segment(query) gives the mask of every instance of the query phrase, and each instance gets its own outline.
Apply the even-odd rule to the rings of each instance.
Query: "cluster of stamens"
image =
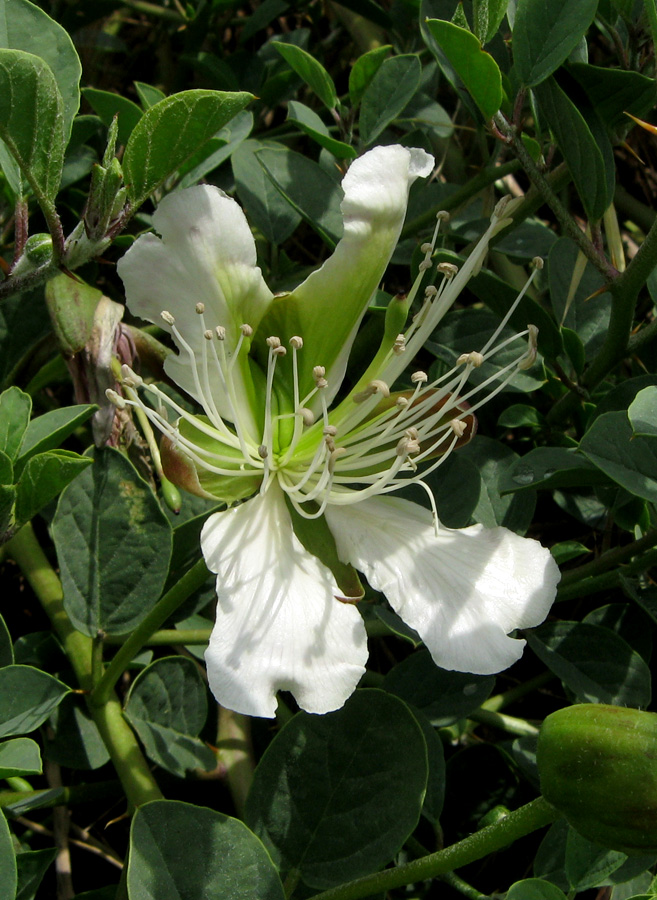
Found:
[[[208,420],[197,418],[155,384],[146,383],[127,366],[122,367],[124,398],[111,391],[107,394],[116,405],[140,407],[154,426],[199,467],[218,476],[259,475],[262,493],[275,478],[295,508],[307,519],[320,516],[328,504],[345,505],[413,483],[426,487],[422,479],[443,463],[473,425],[476,409],[504,388],[519,369],[529,368],[536,358],[536,330],[532,325],[524,332],[494,344],[534,276],[530,280],[483,349],[460,355],[453,369],[433,380],[422,370],[410,375],[411,389],[391,397],[391,386],[404,371],[406,359],[417,353],[482,259],[470,257],[460,269],[447,262],[436,267],[441,283],[426,287],[421,308],[404,333],[398,333],[379,360],[375,378],[365,375],[347,398],[330,411],[326,401],[328,383],[323,365],[312,365],[312,390],[301,398],[298,379],[304,340],[295,334],[285,347],[277,335],[265,338],[268,349],[262,421],[254,422],[252,411],[245,412],[241,387],[240,355],[248,355],[253,329],[245,323],[237,331],[235,347],[227,348],[227,330],[219,323],[206,325],[204,304],[196,304],[201,339],[190,344],[179,331],[174,317],[167,311],[161,313],[192,373],[195,393]],[[527,336],[529,345],[515,359],[475,386],[467,387],[469,375],[512,342]],[[286,355],[289,347],[292,358],[293,411],[278,412],[274,398],[277,361]],[[408,300],[413,301],[432,262],[441,216],[431,241],[421,246],[425,256]],[[284,443],[280,438],[282,420],[294,418]],[[150,396],[153,405],[143,404],[138,389]],[[167,408],[175,414],[176,421],[170,423]],[[199,440],[192,439],[193,429],[198,429]],[[180,430],[181,419],[190,426]]]

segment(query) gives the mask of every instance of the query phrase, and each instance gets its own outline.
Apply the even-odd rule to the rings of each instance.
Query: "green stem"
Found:
[[[220,706],[217,745],[218,757],[223,767],[234,804],[239,817],[243,818],[246,800],[253,778],[255,767],[250,730],[250,718]]]
[[[525,720],[495,711],[482,708],[480,708],[468,714],[468,718],[475,722],[497,728],[512,734],[520,736],[525,736],[529,735],[534,736],[538,734],[539,729]]]
[[[538,688],[542,687],[557,676],[550,672],[545,672],[533,678],[523,682],[503,693],[492,696],[482,703],[480,708],[494,712],[498,712],[505,707],[518,700],[523,698]]]
[[[563,573],[560,584],[560,589],[584,579],[605,572],[633,558],[657,545],[657,529],[648,533],[641,538],[622,547],[615,548],[601,555],[595,560]]]
[[[503,848],[524,836],[557,820],[561,814],[540,797],[495,823],[482,829],[450,847],[400,866],[370,875],[314,895],[313,900],[358,900],[405,885],[430,879],[451,872]]]
[[[130,662],[160,627],[194,591],[201,587],[208,578],[208,570],[202,558],[171,588],[133,631],[121,647],[92,691],[91,700],[92,706],[102,706],[107,700],[117,682]]]
[[[161,629],[152,634],[146,641],[143,646],[151,646],[204,645],[208,643],[211,632],[211,628],[201,628],[197,629]],[[106,637],[105,644],[122,645],[127,641],[128,635],[114,635]]]
[[[622,577],[643,573],[649,568],[657,564],[657,549],[648,552],[640,558],[626,565],[621,569],[617,569],[584,579],[567,585],[562,589],[558,591],[557,600],[564,601],[582,597],[617,587],[620,583]]]
[[[91,638],[75,630],[64,609],[62,585],[35,536],[31,524],[26,524],[12,539],[8,546],[8,551],[19,566],[47,614],[71,664],[81,688],[87,693],[93,689],[93,669],[92,664],[93,642]],[[124,718],[118,698],[110,691],[107,698],[107,706],[95,707],[89,704],[92,717],[101,734],[120,779],[130,805],[134,807],[153,799],[161,799],[162,795],[152,775],[134,734]]]

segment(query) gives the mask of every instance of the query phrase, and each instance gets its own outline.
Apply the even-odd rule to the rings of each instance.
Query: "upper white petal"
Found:
[[[159,315],[164,309],[174,316],[177,328],[199,358],[204,329],[194,309],[199,302],[205,305],[205,323],[209,329],[221,324],[226,330],[226,347],[229,352],[235,345],[241,324],[246,323],[255,328],[269,306],[272,296],[256,263],[255,243],[244,214],[238,204],[214,186],[200,185],[166,195],[153,215],[154,226],[159,235],[147,234],[139,237],[117,265],[125,286],[127,304],[132,313],[169,330]],[[182,353],[167,360],[166,370],[183,389],[198,399],[187,356]],[[216,399],[221,413],[230,418],[219,390]]]
[[[244,714],[271,717],[276,713],[276,690],[290,690],[301,707],[311,713],[324,713],[341,707],[355,688],[364,671],[367,654],[365,626],[356,607],[335,599],[341,595],[330,571],[304,549],[295,536],[282,492],[274,485],[267,492],[235,508],[210,516],[201,533],[201,547],[208,567],[217,574],[217,620],[205,655],[210,687],[220,704]]]
[[[398,498],[381,497],[369,499],[349,507],[328,507],[326,515],[341,558],[361,570],[374,588],[383,592],[394,609],[423,639],[437,665],[443,668],[488,675],[508,667],[521,656],[525,641],[507,637],[510,630],[535,626],[544,620],[554,599],[560,572],[549,552],[534,540],[521,537],[502,527],[486,529],[479,525],[457,530],[441,528],[436,537],[430,513],[420,506]]]

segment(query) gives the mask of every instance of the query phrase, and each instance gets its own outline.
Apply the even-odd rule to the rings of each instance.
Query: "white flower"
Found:
[[[541,623],[554,597],[559,572],[549,553],[537,543],[502,528],[449,530],[439,527],[434,513],[406,500],[385,496],[412,482],[424,487],[422,477],[473,435],[483,386],[467,388],[468,373],[509,342],[494,346],[502,325],[485,346],[461,357],[453,370],[431,384],[423,371],[412,375],[413,390],[391,393],[391,388],[484,258],[490,237],[509,222],[500,203],[486,232],[462,267],[438,266],[439,285],[427,287],[420,311],[407,326],[407,314],[431,262],[437,229],[410,295],[390,301],[381,345],[360,380],[342,401],[330,407],[341,385],[356,332],[399,238],[412,181],[431,172],[434,160],[422,150],[378,146],[353,163],[343,181],[344,234],[332,256],[291,293],[274,297],[256,265],[255,243],[240,207],[216,187],[200,186],[166,196],[153,216],[157,235],[141,236],[118,265],[132,313],[166,327],[180,351],[167,359],[166,372],[203,407],[204,416],[192,416],[155,387],[124,368],[126,404],[140,406],[163,433],[162,456],[168,477],[191,491],[225,501],[230,508],[209,516],[200,538],[207,566],[217,574],[217,617],[206,656],[210,686],[221,704],[248,715],[274,716],[277,690],[290,690],[302,708],[320,714],[340,707],[360,681],[367,657],[365,627],[354,601],[355,566],[424,640],[438,666],[476,673],[493,673],[510,665],[521,655],[524,641],[507,636],[512,630]],[[535,330],[528,328],[529,342],[488,393],[494,393],[535,356]],[[138,389],[152,396],[154,405],[143,404]]]

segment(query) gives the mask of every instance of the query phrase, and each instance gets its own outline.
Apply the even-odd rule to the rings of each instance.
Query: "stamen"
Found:
[[[463,436],[467,429],[467,424],[464,420],[460,419],[452,419],[449,423],[449,425],[452,430],[459,438]]]
[[[380,379],[373,379],[363,391],[353,395],[352,400],[356,403],[361,403],[368,399],[375,394],[378,393],[385,397],[390,397],[390,389],[387,383]]]
[[[417,371],[411,375],[411,382],[415,384],[421,383],[426,383],[428,380],[428,376],[425,372],[421,371]]]
[[[243,324],[240,326],[240,330],[243,337],[251,337],[253,334],[253,328],[247,324]]]
[[[114,390],[108,387],[105,392],[107,399],[116,407],[121,410],[126,408],[127,404],[125,399]]]
[[[175,319],[173,315],[167,311],[163,310],[160,315],[161,315],[162,320],[171,326],[175,325]]]
[[[458,266],[454,264],[447,262],[442,262],[437,265],[437,272],[443,275],[448,279],[453,278],[458,272]]]
[[[477,351],[470,351],[472,352],[462,354],[457,358],[456,363],[457,367],[464,364],[470,365],[476,368],[480,367],[484,361],[484,357],[482,353]]]
[[[303,347],[303,339],[299,336],[294,336],[290,338],[289,343],[293,349],[298,350]]]
[[[206,329],[203,333],[204,338],[209,341],[212,341],[214,337],[214,332],[210,329]]]
[[[406,338],[404,334],[398,334],[398,335],[393,345],[393,353],[399,355],[405,351]]]
[[[215,327],[215,335],[219,341],[224,341],[226,336],[226,331],[225,327],[219,325]]]
[[[205,306],[202,302],[198,302],[195,307],[195,310],[197,314],[202,315],[205,311]]]
[[[306,426],[309,427],[313,424],[315,420],[313,412],[309,409],[305,407],[301,407],[297,409],[297,415],[299,415]]]
[[[528,325],[528,349],[526,357],[518,365],[518,370],[528,370],[534,365],[537,355],[537,340],[538,328],[533,325]]]

